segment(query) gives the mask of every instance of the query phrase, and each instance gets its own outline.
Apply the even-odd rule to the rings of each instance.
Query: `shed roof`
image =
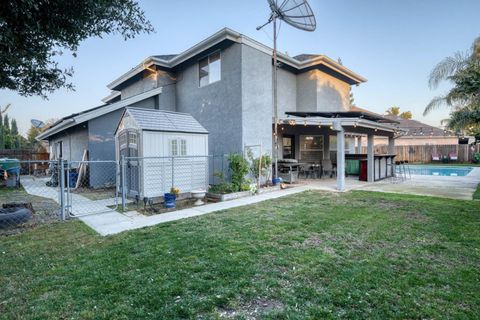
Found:
[[[169,132],[197,133],[208,134],[208,132],[191,114],[166,111],[141,108],[126,108],[126,112],[132,117],[139,128],[143,130]]]

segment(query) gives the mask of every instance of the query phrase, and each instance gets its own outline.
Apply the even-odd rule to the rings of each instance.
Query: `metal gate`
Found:
[[[70,217],[77,217],[102,213],[114,212],[118,207],[118,204],[121,199],[119,184],[119,162],[113,161],[74,161],[66,162],[65,167],[65,207]]]

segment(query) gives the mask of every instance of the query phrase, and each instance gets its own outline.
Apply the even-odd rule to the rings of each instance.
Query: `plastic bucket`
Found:
[[[164,204],[166,208],[175,208],[176,202],[176,195],[171,193],[165,193],[164,196]]]
[[[69,187],[71,188],[75,188],[77,180],[78,180],[78,173],[76,172],[71,171],[70,173],[69,171]]]

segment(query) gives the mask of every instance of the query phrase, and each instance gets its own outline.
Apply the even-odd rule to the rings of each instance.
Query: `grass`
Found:
[[[145,319],[203,318],[332,319],[340,318],[365,319],[476,318],[480,312],[480,232],[480,202],[356,191],[343,194],[336,194],[311,191],[296,195],[108,237],[100,237],[79,221],[45,226],[18,235],[0,238],[0,319]]]
[[[476,190],[473,194],[473,199],[476,200],[480,200],[480,184],[478,184]]]

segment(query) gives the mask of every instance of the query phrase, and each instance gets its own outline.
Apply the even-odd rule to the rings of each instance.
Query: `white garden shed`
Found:
[[[209,166],[208,147],[208,131],[194,118],[190,114],[141,108],[126,108],[121,118],[115,134],[117,157],[125,159],[125,182],[128,192],[128,196],[135,196],[153,198],[162,196],[173,187],[179,187],[181,194],[200,189],[206,190],[208,186],[208,170]]]

